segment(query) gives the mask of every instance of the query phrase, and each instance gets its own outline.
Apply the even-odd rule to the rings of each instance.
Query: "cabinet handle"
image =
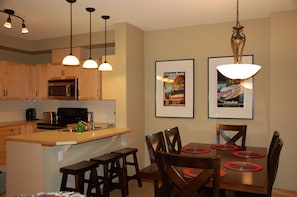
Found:
[[[3,90],[3,96],[5,96],[5,90]]]
[[[6,96],[8,96],[8,90],[6,90]]]
[[[70,84],[67,84],[66,87],[66,96],[70,96]]]

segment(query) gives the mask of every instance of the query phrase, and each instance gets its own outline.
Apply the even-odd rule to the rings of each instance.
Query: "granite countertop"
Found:
[[[112,127],[108,128],[98,129],[88,131],[80,132],[69,132],[64,130],[66,129],[60,130],[50,130],[28,134],[21,135],[9,136],[5,138],[6,140],[33,143],[37,143],[42,145],[43,146],[47,146],[68,145],[72,145],[84,143],[93,141],[101,139],[115,136],[120,135],[131,132],[132,131],[128,128],[117,128]]]

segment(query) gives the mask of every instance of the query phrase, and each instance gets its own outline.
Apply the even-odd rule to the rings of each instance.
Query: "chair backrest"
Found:
[[[236,144],[237,140],[238,142],[241,137],[241,147],[245,147],[247,125],[229,125],[221,124],[217,123],[216,128],[217,145],[218,144],[220,144],[220,138],[222,137],[226,142],[226,144]],[[231,132],[235,132],[235,134],[234,135],[230,137],[229,135]]]
[[[212,192],[211,196],[215,197],[219,197],[220,165],[221,160],[220,156],[200,157],[189,155],[176,154],[172,153],[158,152],[158,158],[157,162],[160,170],[163,184],[163,196],[167,197],[172,196],[179,196],[194,197],[200,196],[200,192],[203,187],[211,181],[212,183]],[[199,168],[201,171],[196,177],[190,178],[184,175],[183,176],[182,168]]]
[[[266,158],[268,159],[269,166],[268,164],[268,195],[266,196],[271,196],[272,190],[273,185],[277,174],[279,162],[279,158],[282,147],[283,146],[283,142],[281,138],[277,138],[275,143],[271,149],[272,149],[271,151],[270,158]]]
[[[278,131],[274,131],[271,141],[269,148],[268,155],[267,157],[269,162],[271,159],[271,154],[272,150],[275,145],[277,141],[280,136],[279,132]],[[268,161],[268,167],[269,165],[270,161],[269,163]]]
[[[167,144],[168,152],[171,153],[179,153],[181,151],[182,145],[180,136],[178,127],[173,127],[175,128],[170,128],[165,130],[164,129],[165,137]]]
[[[166,147],[163,132],[162,131],[149,135],[145,136],[146,140],[146,142],[150,159],[151,163],[155,163],[156,161],[157,152],[162,151],[166,152]]]

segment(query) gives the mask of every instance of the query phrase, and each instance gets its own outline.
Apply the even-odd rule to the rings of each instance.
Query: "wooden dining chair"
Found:
[[[148,150],[149,156],[151,163],[155,163],[156,161],[157,152],[161,151],[166,152],[166,147],[163,132],[162,131],[149,135],[145,136],[147,146]]]
[[[225,140],[226,144],[236,144],[237,140],[238,142],[241,137],[241,147],[244,148],[245,146],[246,139],[246,135],[247,125],[229,125],[216,123],[216,138],[217,144],[220,144],[220,139],[222,138]],[[235,133],[234,135],[230,137],[231,131],[233,134],[233,132]]]
[[[279,163],[279,159],[283,144],[283,140],[278,136],[275,140],[273,145],[270,149],[270,157],[271,158],[267,157],[268,167],[267,172],[268,170],[268,174],[267,181],[268,179],[267,190],[267,195],[263,195],[255,194],[250,193],[236,192],[236,197],[262,197],[260,196],[270,197],[272,196],[272,192],[273,184],[274,184],[278,169]]]
[[[164,130],[165,137],[167,145],[168,151],[170,153],[180,153],[182,146],[180,135],[178,127],[173,127],[175,128],[171,128]]]
[[[270,164],[270,160],[272,159],[271,157],[272,151],[274,146],[276,146],[277,141],[280,136],[280,133],[278,131],[274,131],[271,141],[268,152],[267,161],[267,166],[271,165]]]
[[[178,196],[179,197],[198,197],[203,194],[208,196],[217,197],[220,195],[219,185],[220,179],[220,163],[221,161],[220,156],[203,157],[199,157],[191,155],[186,155],[162,152],[158,152],[158,165],[160,170],[163,183],[163,196],[166,197]],[[183,170],[181,170],[185,168],[197,168],[202,171],[196,176],[192,177],[183,174]],[[205,186],[211,182],[211,187],[206,190]],[[207,193],[204,192],[207,191]]]
[[[159,132],[145,136],[147,146],[150,159],[151,163],[151,165],[144,167],[146,168],[141,169],[139,173],[142,179],[145,179],[152,180],[154,185],[154,193],[155,197],[163,196],[162,191],[162,182],[160,172],[156,162],[157,154],[157,152],[162,151],[166,152],[166,148],[165,143],[163,132]]]

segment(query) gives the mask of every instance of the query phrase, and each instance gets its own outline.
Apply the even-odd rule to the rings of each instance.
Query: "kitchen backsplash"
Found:
[[[52,111],[57,112],[57,107],[77,107],[88,108],[88,112],[93,112],[93,117],[95,122],[101,122],[108,123],[112,122],[115,123],[115,100],[103,100],[97,101],[93,100],[85,101],[78,101],[48,100],[39,100],[41,101],[27,100],[22,101],[18,100],[0,100],[0,122],[26,120],[25,114],[26,108],[36,108],[37,118],[41,119],[44,111]]]

